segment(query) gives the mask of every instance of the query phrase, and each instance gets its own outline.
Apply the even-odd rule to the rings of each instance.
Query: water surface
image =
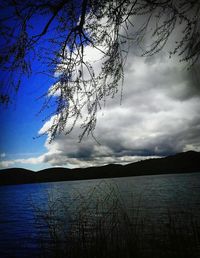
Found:
[[[106,193],[112,184],[120,197],[123,203],[130,212],[134,209],[138,212],[148,226],[153,223],[163,225],[169,221],[169,213],[186,220],[192,217],[198,221],[200,217],[200,173],[191,173],[189,174],[163,175],[105,179],[62,182],[4,186],[0,187],[0,246],[0,257],[37,257],[39,253],[41,232],[43,232],[43,238],[46,233],[46,241],[48,241],[48,228],[44,223],[35,219],[37,206],[44,211],[49,209],[51,205],[54,201],[60,200],[70,207],[74,205],[74,198],[76,198],[76,207],[79,207],[83,198],[87,198],[89,192],[96,187],[97,190],[95,198],[99,198]],[[66,225],[71,222],[65,213]],[[56,212],[62,212],[60,209]],[[69,212],[73,212],[72,208]],[[74,212],[78,211],[74,208]]]

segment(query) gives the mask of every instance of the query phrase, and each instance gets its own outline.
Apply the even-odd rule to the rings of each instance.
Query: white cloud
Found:
[[[10,166],[16,163],[27,163],[31,164],[46,163],[50,166],[59,166],[82,167],[96,165],[103,165],[109,163],[127,163],[154,156],[163,156],[191,149],[196,150],[200,150],[200,120],[199,115],[200,111],[199,90],[195,83],[191,78],[190,72],[185,71],[183,67],[175,61],[167,58],[166,54],[162,53],[151,58],[139,58],[130,52],[125,70],[125,76],[122,105],[120,105],[120,93],[113,99],[108,99],[105,107],[102,111],[98,112],[98,122],[94,133],[101,146],[91,137],[83,139],[81,143],[78,143],[78,135],[81,133],[79,121],[73,131],[68,135],[60,134],[50,145],[47,138],[45,145],[47,152],[36,158],[22,159],[1,162],[1,166]],[[54,116],[42,126],[39,132],[41,134],[46,132],[56,117]],[[90,47],[86,47],[91,56]]]
[[[192,87],[189,75],[182,67],[172,60],[168,59],[163,53],[155,58],[140,58],[133,55],[129,56],[125,73],[125,77],[122,106],[119,105],[119,95],[114,99],[108,100],[104,111],[98,113],[98,122],[95,132],[95,136],[102,145],[98,145],[92,138],[86,138],[80,143],[78,143],[78,134],[81,132],[78,124],[70,135],[59,135],[52,144],[45,143],[49,153],[59,150],[57,157],[49,155],[47,160],[51,164],[71,164],[78,166],[98,165],[113,162],[131,162],[138,157],[155,155],[160,156],[186,150],[190,145],[190,149],[198,149],[200,145],[199,142],[198,130],[200,123],[198,116],[200,109],[198,94],[191,95]],[[50,121],[44,125],[42,131],[49,126]]]

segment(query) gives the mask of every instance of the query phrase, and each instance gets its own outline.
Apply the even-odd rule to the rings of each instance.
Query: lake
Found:
[[[191,173],[189,174],[157,175],[153,176],[129,177],[111,179],[107,179],[60,182],[3,186],[0,187],[0,257],[43,257],[40,251],[46,249],[50,250],[51,246],[55,245],[54,237],[62,239],[63,243],[66,232],[71,232],[70,237],[77,233],[77,224],[81,219],[86,226],[81,225],[81,232],[85,229],[84,237],[90,234],[93,226],[93,235],[98,221],[105,224],[108,232],[109,227],[113,226],[113,221],[118,222],[120,216],[124,218],[126,210],[126,223],[129,216],[134,222],[134,229],[142,231],[144,243],[153,238],[162,246],[163,242],[162,237],[164,230],[168,235],[175,231],[177,237],[183,225],[188,232],[185,232],[189,235],[195,234],[195,241],[200,241],[197,236],[200,231],[194,231],[199,228],[200,216],[200,173]],[[170,226],[175,224],[177,226],[176,230]],[[184,242],[188,242],[187,238],[183,238]],[[127,229],[129,224],[124,224]],[[143,248],[149,248],[144,244]],[[150,235],[150,228],[153,230]],[[90,217],[90,225],[88,222]]]

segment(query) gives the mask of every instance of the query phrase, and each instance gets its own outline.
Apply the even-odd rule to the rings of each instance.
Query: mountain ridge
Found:
[[[137,176],[149,175],[183,173],[200,172],[200,152],[188,151],[165,157],[161,158],[154,158],[143,160],[128,164],[124,165],[116,164],[110,164],[103,166],[96,167],[78,168],[71,169],[67,168],[59,167],[50,168],[42,170],[35,172],[30,170],[19,168],[12,168],[0,170],[0,185],[19,184],[35,183],[77,180],[120,177]]]

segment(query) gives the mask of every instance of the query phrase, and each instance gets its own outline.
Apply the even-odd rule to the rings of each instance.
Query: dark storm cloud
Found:
[[[188,73],[188,79],[190,88],[189,95],[192,96],[200,96],[200,65],[196,64],[197,65],[194,65]]]
[[[74,158],[90,160],[92,158],[94,150],[94,146],[90,145],[86,146],[80,146],[80,148],[78,148],[77,152],[74,152],[70,153],[69,151],[69,154],[67,156],[70,158]]]

